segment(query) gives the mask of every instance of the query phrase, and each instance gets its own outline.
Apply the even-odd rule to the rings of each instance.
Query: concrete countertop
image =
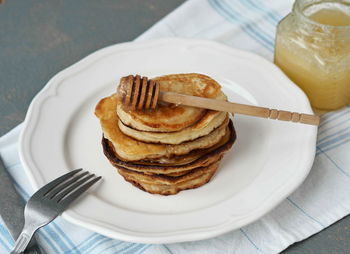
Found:
[[[149,28],[154,23],[181,4],[185,0],[174,0],[170,1],[158,0],[120,0],[116,1],[108,0],[95,1],[91,0],[53,0],[49,1],[39,0],[8,0],[0,6],[0,136],[4,134],[23,121],[28,107],[32,99],[42,88],[50,78],[58,72],[98,49],[109,45],[132,40]],[[350,254],[350,217],[348,216],[320,233],[302,242],[295,244],[282,253],[286,254]]]

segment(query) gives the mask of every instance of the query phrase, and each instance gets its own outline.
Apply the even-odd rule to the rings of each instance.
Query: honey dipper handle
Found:
[[[206,98],[186,95],[170,92],[160,92],[158,99],[165,102],[196,107],[209,109],[218,111],[222,111],[246,115],[258,117],[274,119],[278,120],[287,121],[298,122],[311,125],[319,125],[320,119],[318,116],[314,115],[292,112],[255,106],[241,104]]]

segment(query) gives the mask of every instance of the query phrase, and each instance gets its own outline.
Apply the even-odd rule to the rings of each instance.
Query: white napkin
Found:
[[[208,253],[263,254],[279,253],[293,243],[304,239],[320,231],[350,213],[350,107],[341,110],[323,115],[319,131],[316,158],[310,174],[302,185],[297,190],[276,208],[258,221],[239,229],[215,238],[193,242],[159,245],[134,244],[111,239],[89,231],[69,223],[60,218],[53,223],[39,231],[39,241],[48,253],[129,253],[166,254],[193,253],[204,254]],[[273,53],[275,29],[278,21],[290,11],[292,6],[292,0],[277,1],[270,0],[190,0],[171,13],[138,38],[138,40],[166,37],[183,37],[215,40],[233,47],[256,53],[271,60]],[[26,199],[32,191],[28,184],[18,157],[18,137],[22,126],[19,126],[0,139],[0,154],[15,181],[15,185]],[[0,219],[0,253],[7,253],[13,242]]]

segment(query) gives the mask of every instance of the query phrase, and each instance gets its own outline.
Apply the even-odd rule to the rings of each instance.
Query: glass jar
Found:
[[[325,110],[333,110],[344,106],[350,103],[350,0],[329,1],[315,0],[296,0],[291,13],[281,20],[277,28],[274,62],[286,73],[289,78],[302,88],[309,98],[313,107]]]

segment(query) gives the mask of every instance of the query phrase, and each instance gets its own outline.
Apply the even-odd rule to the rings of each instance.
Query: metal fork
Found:
[[[54,180],[41,188],[30,198],[25,207],[24,213],[25,221],[23,229],[15,244],[14,248],[11,254],[18,254],[24,252],[36,230],[46,225],[53,220],[60,214],[75,200],[95,183],[101,179],[101,177],[97,177],[93,174],[90,174],[86,171],[82,173],[82,169],[77,169],[66,174]],[[76,173],[81,172],[80,175]]]

